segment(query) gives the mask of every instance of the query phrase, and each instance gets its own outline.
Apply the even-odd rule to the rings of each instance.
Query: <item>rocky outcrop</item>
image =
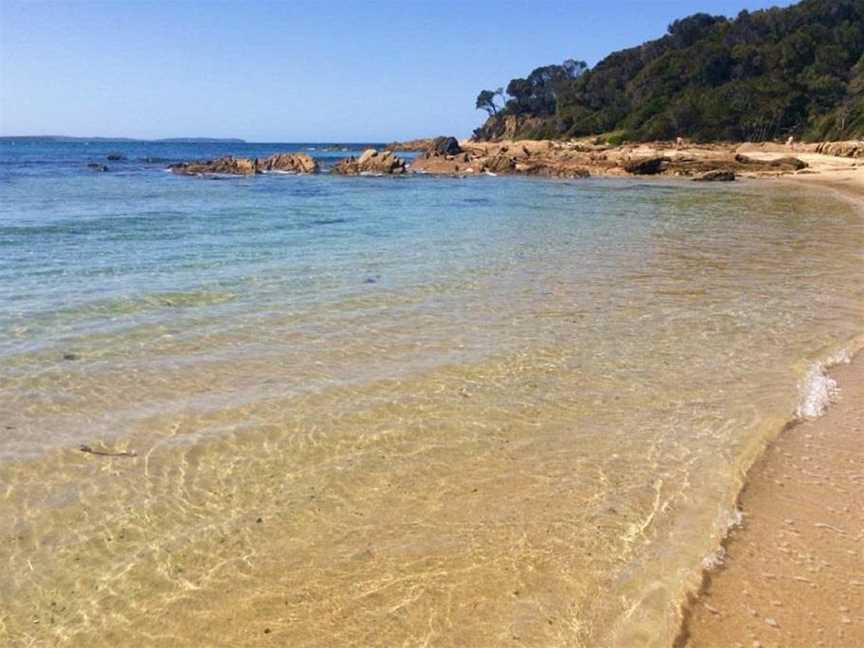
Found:
[[[506,151],[502,151],[491,157],[485,159],[481,164],[482,170],[494,173],[508,173],[516,169],[516,158],[511,155]]]
[[[259,172],[274,171],[288,172],[302,174],[313,174],[319,172],[319,164],[310,156],[303,153],[285,153],[281,154],[276,154],[267,158],[257,160],[257,167]]]
[[[735,157],[735,161],[739,164],[752,170],[753,168],[770,169],[774,169],[782,171],[797,171],[806,168],[808,165],[800,159],[788,156],[769,160],[761,160],[752,158],[739,153]]]
[[[184,175],[220,174],[243,175],[250,175],[256,173],[255,160],[227,156],[214,160],[205,160],[185,162],[169,165],[169,169],[174,173]]]
[[[633,175],[655,175],[661,172],[670,160],[666,157],[662,156],[654,156],[652,157],[632,159],[624,162],[623,167],[626,172]]]
[[[816,145],[816,152],[825,155],[835,155],[838,157],[864,158],[864,140],[852,140],[847,142],[822,142]]]
[[[389,151],[378,151],[374,149],[368,149],[358,158],[351,156],[340,161],[331,169],[331,173],[342,175],[400,175],[406,173],[407,169],[406,162]]]
[[[418,139],[397,142],[393,142],[387,145],[384,149],[385,151],[398,152],[427,152],[437,138],[420,138]]]
[[[172,172],[183,175],[222,174],[239,175],[250,175],[272,171],[303,174],[317,173],[319,169],[318,162],[305,153],[283,153],[264,158],[253,159],[228,156],[214,160],[204,161],[195,161],[173,164],[168,167]]]
[[[839,157],[856,158],[864,158],[864,140],[854,140],[852,141],[828,142],[819,143],[815,148],[815,152]]]
[[[463,152],[458,140],[454,137],[445,137],[436,137],[430,144],[427,150],[427,154],[432,155],[457,155]]]
[[[455,155],[439,154],[431,150],[415,159],[411,165],[411,171],[417,173],[444,175],[470,175],[474,174],[513,175],[527,175],[574,178],[589,177],[591,173],[587,165],[589,157],[582,155],[571,156],[568,151],[555,149],[547,142],[523,142],[503,144],[478,144],[469,142],[460,145],[461,152]]]

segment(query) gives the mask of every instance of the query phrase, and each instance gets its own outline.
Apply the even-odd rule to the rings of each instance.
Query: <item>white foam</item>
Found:
[[[813,364],[799,385],[799,389],[801,398],[796,412],[796,416],[803,419],[820,417],[836,398],[839,391],[837,382],[827,374],[827,370],[831,367],[841,363],[845,364],[850,362],[851,358],[848,350],[844,349],[823,361]]]
[[[743,522],[743,514],[737,507],[723,514],[718,521],[721,532],[721,537],[726,538],[731,530],[740,526]],[[703,557],[701,565],[704,570],[709,571],[713,571],[723,566],[726,556],[726,549],[721,545],[719,548]]]

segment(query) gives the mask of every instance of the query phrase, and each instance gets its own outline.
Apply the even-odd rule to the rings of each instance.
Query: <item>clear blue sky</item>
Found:
[[[435,134],[468,135],[484,115],[473,108],[478,90],[501,86],[514,77],[527,75],[533,68],[573,57],[593,64],[612,51],[662,35],[670,21],[699,11],[733,16],[741,10],[792,4],[787,0],[407,0],[244,2],[149,2],[132,0],[51,2],[0,0],[0,134],[61,134],[85,136],[173,137],[186,136],[242,137],[251,141],[385,141]]]

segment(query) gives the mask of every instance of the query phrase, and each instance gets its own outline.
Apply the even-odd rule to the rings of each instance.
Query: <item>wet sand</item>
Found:
[[[818,646],[845,648],[864,645],[864,354],[859,353],[850,364],[836,366],[830,373],[840,387],[839,397],[823,417],[788,427],[753,466],[739,500],[744,523],[729,534],[722,568],[706,574],[702,593],[690,605],[678,646],[690,648],[736,647],[757,648],[801,648]],[[864,172],[848,169],[825,169],[819,174],[795,179],[840,192],[853,200],[864,198]]]
[[[707,577],[705,590],[692,608],[685,639],[678,645],[696,648],[727,646],[800,648],[818,646],[846,648],[864,645],[864,450],[864,358],[860,353],[850,365],[839,366],[831,372],[841,387],[840,398],[823,417],[787,428],[753,468],[740,499],[744,524],[730,534],[723,568]]]

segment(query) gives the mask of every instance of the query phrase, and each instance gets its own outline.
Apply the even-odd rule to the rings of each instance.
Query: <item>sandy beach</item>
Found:
[[[692,648],[734,647],[759,648],[801,648],[817,646],[848,648],[864,645],[864,454],[861,443],[864,432],[864,358],[860,352],[850,363],[837,365],[829,371],[839,388],[836,400],[823,417],[787,426],[751,469],[739,500],[744,522],[727,539],[722,566],[706,574],[702,592],[692,601],[677,646]],[[864,172],[843,160],[820,155],[801,155],[816,173],[797,177],[793,180],[836,191],[860,203],[864,195]]]

